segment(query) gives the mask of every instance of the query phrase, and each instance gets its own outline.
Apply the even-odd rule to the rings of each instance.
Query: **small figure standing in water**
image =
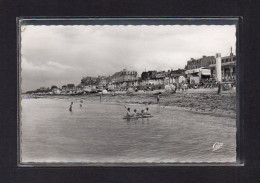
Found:
[[[80,107],[82,107],[83,100],[80,100]]]
[[[157,98],[157,104],[160,104],[160,97],[158,93]]]
[[[100,93],[100,103],[102,99],[102,93]]]
[[[73,112],[72,111],[72,107],[73,103],[72,101],[69,109],[69,111]]]

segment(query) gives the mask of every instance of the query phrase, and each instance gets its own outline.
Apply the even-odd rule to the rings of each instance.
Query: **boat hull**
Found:
[[[126,116],[122,118],[124,119],[134,119],[145,118],[149,118],[154,117],[152,115],[148,115],[146,116],[138,116],[130,117]]]

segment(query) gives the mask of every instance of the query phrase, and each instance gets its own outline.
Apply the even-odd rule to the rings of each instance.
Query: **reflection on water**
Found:
[[[84,101],[81,108],[79,101],[74,100],[72,112],[69,111],[70,100],[48,99],[22,99],[22,141],[21,146],[23,162],[234,162],[236,155],[236,134],[235,119],[224,117],[219,117],[207,115],[203,115],[175,109],[168,109],[157,106],[149,106],[150,111],[154,117],[145,119],[134,119],[128,120],[122,119],[126,112],[123,105]],[[220,142],[224,145],[219,149],[213,152],[212,147],[215,142]],[[132,110],[136,108],[138,112],[146,106],[142,105],[129,105]]]

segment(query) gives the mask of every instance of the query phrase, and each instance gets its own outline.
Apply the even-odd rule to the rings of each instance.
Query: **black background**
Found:
[[[84,0],[65,1],[49,0],[26,0],[14,1],[0,0],[0,95],[0,183],[38,183],[45,182],[51,183],[82,182],[153,182],[197,182],[199,183],[204,182],[211,183],[218,182],[229,183],[234,182],[243,183],[260,182],[260,121],[258,117],[259,110],[259,96],[260,92],[259,87],[260,62],[258,46],[259,40],[259,22],[260,3],[256,0],[237,1],[217,0],[188,0],[184,1],[168,0],[145,0],[141,1],[137,0],[122,1],[110,0]],[[239,47],[240,65],[240,85],[241,109],[240,113],[243,126],[242,134],[244,139],[243,151],[245,162],[245,166],[238,167],[205,167],[201,166],[183,167],[77,167],[51,167],[39,168],[17,167],[17,46],[16,17],[21,16],[60,16],[117,17],[121,16],[128,17],[149,17],[153,16],[176,17],[191,17],[212,16],[216,17],[239,16],[243,17],[243,23],[240,28],[240,43]]]

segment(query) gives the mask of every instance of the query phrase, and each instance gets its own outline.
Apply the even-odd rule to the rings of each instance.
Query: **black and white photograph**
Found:
[[[176,23],[166,25],[154,24],[123,25],[99,24],[97,19],[94,25],[83,24],[57,25],[46,25],[39,19],[35,20],[36,24],[26,24],[24,19],[19,20],[19,50],[20,110],[18,123],[19,127],[19,161],[20,165],[65,164],[128,164],[156,164],[195,163],[237,163],[237,66],[238,62],[237,45],[237,24],[217,25],[210,24],[192,25],[188,23],[180,25]]]

